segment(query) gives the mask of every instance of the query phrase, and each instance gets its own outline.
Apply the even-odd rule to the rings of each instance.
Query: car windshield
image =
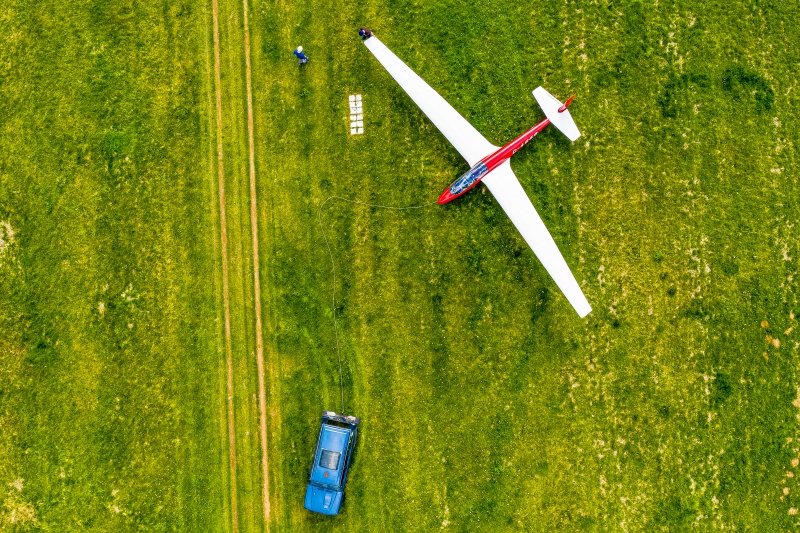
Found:
[[[341,453],[323,449],[320,457],[319,466],[326,469],[333,470],[337,469],[339,462]]]
[[[352,429],[352,425],[338,420],[332,419],[326,419],[325,424],[332,426],[340,427],[346,429]]]

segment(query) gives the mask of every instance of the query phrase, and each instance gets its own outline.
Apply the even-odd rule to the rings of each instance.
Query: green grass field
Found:
[[[0,531],[682,531],[686,530],[789,531],[800,529],[800,311],[797,51],[800,9],[782,2],[488,2],[249,2],[258,219],[268,407],[269,521],[264,523],[256,368],[243,2],[219,1],[220,86],[216,85],[212,2],[6,1],[0,9]],[[488,192],[481,188],[445,208],[428,204],[467,166],[363,46],[355,32],[364,23],[495,144],[506,142],[542,117],[530,91],[540,84],[561,98],[578,95],[571,111],[583,135],[575,144],[549,129],[514,157],[512,164],[595,310],[580,320]],[[340,410],[339,367],[331,306],[332,272],[325,236],[334,259],[345,411],[364,420],[342,515],[332,520],[307,513],[301,504],[322,409]],[[366,134],[349,137],[348,94],[363,94]],[[224,300],[229,298],[233,412],[228,407]],[[229,287],[224,291],[219,173],[223,172]],[[290,50],[301,43],[312,61],[300,70]],[[426,207],[398,212],[366,204]]]

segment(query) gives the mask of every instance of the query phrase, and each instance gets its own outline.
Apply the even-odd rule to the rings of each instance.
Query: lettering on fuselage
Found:
[[[451,194],[456,195],[461,194],[470,188],[488,172],[488,166],[483,162],[479,162],[455,181],[452,184],[449,189]]]

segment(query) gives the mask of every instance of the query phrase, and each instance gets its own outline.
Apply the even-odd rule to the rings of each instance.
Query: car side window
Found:
[[[345,461],[346,459],[346,465],[348,464],[352,455],[353,450],[355,441],[355,439],[353,435],[351,435],[349,439],[348,446],[347,444],[346,456]]]

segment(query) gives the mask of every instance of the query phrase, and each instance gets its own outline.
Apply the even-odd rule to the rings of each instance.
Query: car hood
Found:
[[[338,514],[342,500],[343,492],[327,488],[314,484],[308,484],[305,499],[305,508],[312,511],[324,514],[333,515]]]

